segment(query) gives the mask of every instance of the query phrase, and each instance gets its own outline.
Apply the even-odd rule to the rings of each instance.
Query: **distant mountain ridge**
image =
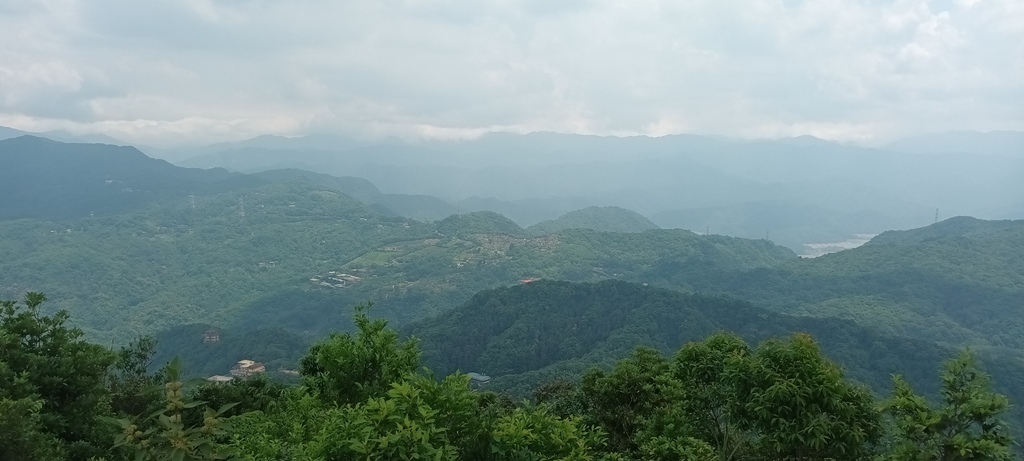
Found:
[[[7,127],[0,126],[0,140],[13,138],[28,135],[32,135],[32,133]]]
[[[290,139],[284,144],[253,140],[254,146],[228,149],[193,160],[190,166],[222,166],[234,171],[253,172],[267,169],[298,168],[336,175],[364,177],[387,192],[438,197],[467,211],[497,211],[526,227],[588,206],[615,206],[640,212],[662,227],[681,227],[701,232],[710,227],[729,235],[752,238],[769,234],[797,252],[804,244],[842,241],[854,235],[925,226],[936,208],[950,215],[972,215],[987,219],[1017,218],[1024,204],[1024,155],[1013,155],[1018,132],[969,134],[968,150],[948,148],[957,143],[932,141],[958,135],[927,135],[925,144],[909,138],[878,149],[802,136],[784,139],[735,140],[693,135],[610,137],[547,133],[514,134],[494,132],[472,140],[342,146],[334,149],[309,149],[303,139]],[[821,214],[809,223],[800,216],[808,212]],[[918,155],[916,145],[933,155]],[[772,215],[771,210],[791,211]]]
[[[0,165],[4,166],[3,178],[18,191],[9,201],[0,201],[0,219],[7,217],[34,217],[58,219],[134,210],[159,200],[176,199],[183,200],[192,195],[202,195],[275,182],[301,180],[336,190],[374,207],[379,213],[427,221],[440,220],[457,213],[460,207],[434,196],[384,193],[366,179],[348,176],[335,176],[298,169],[267,170],[249,174],[232,173],[220,168],[206,170],[174,166],[162,160],[154,159],[133,148],[102,144],[64,143],[34,136],[25,136],[0,141]],[[464,211],[521,210],[527,213],[545,213],[541,210],[530,211],[537,204],[500,201],[482,201],[484,209],[475,208],[477,201],[469,200]],[[28,196],[36,202],[31,206],[26,206]],[[97,188],[99,183],[110,187]]]
[[[152,159],[133,147],[123,147],[100,144],[68,144],[32,136],[22,136],[0,141],[0,181],[9,191],[0,204],[0,219],[35,217],[50,219],[75,218],[94,214],[105,215],[135,210],[157,201],[174,197],[182,199],[191,194],[210,194],[262,183],[257,179],[227,172],[222,169],[203,170],[180,168],[162,160]]]
[[[0,126],[0,140],[8,139],[23,136],[31,136],[49,139],[60,142],[71,143],[93,143],[108,144],[122,146],[126,146],[130,144],[107,135],[94,133],[80,134],[76,134],[62,130],[55,130],[43,132],[33,132],[15,129],[8,127]]]
[[[193,195],[208,195],[239,188],[253,187],[273,182],[303,180],[339,191],[376,208],[381,213],[428,221],[442,219],[458,211],[454,205],[432,196],[382,193],[375,185],[362,178],[333,176],[294,169],[265,171],[248,175],[229,172],[221,168],[203,169],[179,167],[158,159],[151,158],[135,148],[104,144],[66,143],[29,135],[0,140],[0,177],[13,191],[0,202],[0,219],[23,217],[60,219],[137,210],[157,201],[172,199],[184,200]]]

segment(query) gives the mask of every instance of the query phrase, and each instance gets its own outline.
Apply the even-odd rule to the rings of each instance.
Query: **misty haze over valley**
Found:
[[[146,154],[189,168],[223,168],[234,172],[306,178],[325,185],[339,180],[318,174],[371,182],[362,186],[405,199],[390,212],[418,220],[438,220],[460,212],[493,211],[506,216],[525,228],[581,208],[614,206],[636,211],[660,227],[750,238],[765,238],[807,256],[845,248],[886,230],[915,228],[952,216],[972,216],[987,219],[1013,219],[1024,215],[1024,132],[951,132],[898,140],[881,147],[869,148],[805,136],[787,139],[750,141],[690,135],[651,137],[607,137],[546,133],[521,135],[489,134],[475,140],[408,143],[395,139],[378,142],[326,135],[292,137],[264,136],[244,141],[186,149],[168,150],[142,147]]]

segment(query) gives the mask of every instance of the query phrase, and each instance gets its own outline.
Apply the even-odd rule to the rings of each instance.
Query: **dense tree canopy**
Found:
[[[1013,439],[1000,419],[1009,402],[988,389],[987,378],[967,355],[948,361],[942,376],[943,407],[934,408],[897,378],[894,396],[883,403],[865,388],[846,379],[841,368],[826,358],[810,335],[798,334],[750,345],[738,336],[722,333],[684,344],[671,358],[649,347],[640,347],[609,369],[594,368],[579,380],[548,383],[535,390],[536,401],[517,404],[494,393],[471,389],[469,376],[456,372],[439,379],[420,365],[417,340],[403,339],[381,319],[370,319],[367,305],[355,309],[355,332],[335,334],[312,347],[302,362],[303,385],[285,387],[257,377],[225,384],[183,381],[181,359],[174,359],[156,374],[145,373],[153,351],[151,338],[142,338],[117,353],[81,340],[81,332],[65,326],[67,313],[46,316],[37,312],[45,296],[30,292],[22,303],[0,303],[0,393],[0,455],[13,460],[215,460],[219,459],[366,460],[704,460],[846,459],[939,460],[1010,459]],[[882,407],[892,419],[883,425]]]
[[[990,391],[988,377],[979,367],[971,353],[965,352],[944,364],[941,375],[941,405],[935,408],[926,399],[916,394],[902,377],[894,377],[894,395],[886,404],[887,411],[892,415],[895,425],[895,448],[886,456],[887,460],[897,461],[924,460],[932,461],[1009,460],[1014,458],[1012,454],[1012,440],[1002,416],[1009,406],[1007,397]]]
[[[26,293],[23,302],[0,301],[0,413],[4,434],[0,434],[0,440],[12,440],[11,445],[2,444],[12,457],[3,459],[16,459],[14,453],[36,453],[23,459],[44,458],[59,454],[63,459],[84,460],[101,452],[106,446],[106,433],[98,428],[97,417],[105,413],[109,399],[105,384],[106,371],[115,362],[115,355],[104,347],[84,341],[81,331],[66,325],[69,315],[65,310],[48,317],[39,311],[46,298],[42,293]]]

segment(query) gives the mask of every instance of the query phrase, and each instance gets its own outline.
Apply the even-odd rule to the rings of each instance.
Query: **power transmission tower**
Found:
[[[939,220],[939,210],[937,207],[935,214],[934,223],[937,223]]]

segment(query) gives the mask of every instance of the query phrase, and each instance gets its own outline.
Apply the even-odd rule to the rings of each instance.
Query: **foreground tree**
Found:
[[[622,459],[599,452],[605,442],[604,433],[599,429],[587,426],[578,418],[560,418],[550,414],[545,406],[519,408],[497,420],[494,426],[490,459],[515,461],[522,460],[572,460],[577,461]]]
[[[733,408],[734,416],[740,427],[756,434],[752,441],[754,452],[767,459],[864,459],[872,455],[882,434],[880,414],[876,408],[874,397],[869,390],[846,380],[840,368],[825,357],[809,335],[797,334],[786,340],[769,340],[758,347],[748,360],[739,360],[727,373],[727,380],[734,383],[737,401]]]
[[[571,459],[580,461],[610,459],[604,451],[605,436],[601,430],[587,425],[579,418],[564,418],[553,415],[544,407],[512,408],[494,394],[470,390],[468,376],[456,373],[437,381],[429,372],[417,373],[420,352],[414,340],[400,341],[396,332],[388,328],[385,321],[368,319],[365,305],[356,309],[355,320],[357,331],[351,334],[337,334],[312,347],[302,362],[303,386],[283,393],[280,404],[232,418],[232,444],[244,459],[349,460],[407,460],[412,459],[494,461]]]
[[[150,336],[142,336],[117,351],[116,358],[107,375],[107,387],[109,391],[110,406],[116,414],[133,415],[141,414],[147,410],[153,410],[152,406],[156,404],[156,397],[151,393],[143,392],[148,388],[162,382],[165,378],[162,371],[155,374],[150,374],[149,370],[156,347],[156,340]]]
[[[320,395],[323,400],[338,404],[350,404],[364,401],[369,398],[384,395],[389,389],[391,384],[416,371],[420,363],[420,351],[415,340],[400,341],[397,332],[387,327],[387,322],[382,319],[370,320],[367,313],[373,304],[358,305],[353,319],[358,330],[356,334],[334,333],[327,339],[311,347],[307,356],[302,359],[299,370],[303,377],[303,384]]]
[[[707,442],[717,449],[721,460],[732,460],[742,456],[747,446],[748,436],[737,424],[734,414],[737,407],[742,404],[736,388],[734,368],[741,365],[744,360],[749,360],[750,348],[740,337],[730,334],[718,333],[701,342],[688,343],[679,350],[672,364],[672,373],[683,391],[680,401],[680,412],[686,416],[692,435]]]
[[[217,410],[206,408],[201,425],[188,425],[184,419],[185,411],[202,406],[206,402],[189,399],[186,384],[181,380],[182,364],[180,359],[176,358],[164,368],[168,379],[165,384],[146,389],[145,393],[158,394],[164,406],[158,412],[129,419],[104,418],[107,422],[117,426],[121,432],[115,439],[114,448],[125,448],[136,461],[176,461],[223,460],[232,458],[234,452],[220,442],[226,439],[230,426],[221,416],[235,404],[224,405]]]
[[[47,453],[58,449],[62,459],[84,460],[101,455],[109,444],[110,433],[104,425],[97,423],[97,418],[110,413],[106,404],[108,397],[105,381],[107,370],[115,360],[114,354],[105,348],[85,341],[81,330],[66,326],[69,315],[65,310],[50,316],[44,315],[39,311],[46,298],[42,293],[26,293],[23,302],[0,301],[0,403],[0,418],[5,420],[0,429],[12,428],[23,435],[14,439],[26,444],[30,440],[57,446],[41,450]]]
[[[588,420],[604,429],[609,438],[609,444],[617,452],[636,452],[642,443],[641,431],[649,424],[651,417],[678,398],[667,378],[670,365],[658,351],[647,347],[637,347],[631,356],[618,362],[609,373],[597,369],[591,370],[584,376],[581,389],[585,398]]]
[[[43,430],[40,412],[43,405],[41,401],[32,399],[24,399],[14,400],[3,398],[0,402],[0,459],[7,461],[56,461],[64,458],[61,441]]]
[[[895,461],[978,461],[985,460],[1000,461],[1013,459],[1012,448],[1013,442],[1001,417],[1010,404],[1006,397],[991,391],[989,378],[978,366],[972,354],[965,352],[944,364],[941,375],[942,387],[941,391],[942,405],[934,407],[923,397],[916,394],[907,382],[900,376],[894,376],[895,394],[885,405],[887,412],[893,417],[895,445],[885,459]]]
[[[840,368],[823,356],[815,342],[807,335],[796,335],[786,340],[770,340],[752,350],[737,336],[719,333],[702,342],[690,343],[681,348],[672,362],[665,361],[656,350],[640,347],[630,357],[619,362],[609,374],[594,370],[585,376],[581,389],[585,403],[584,414],[607,432],[613,450],[640,459],[864,459],[871,456],[881,435],[880,417],[872,394],[865,388],[846,381]]]

